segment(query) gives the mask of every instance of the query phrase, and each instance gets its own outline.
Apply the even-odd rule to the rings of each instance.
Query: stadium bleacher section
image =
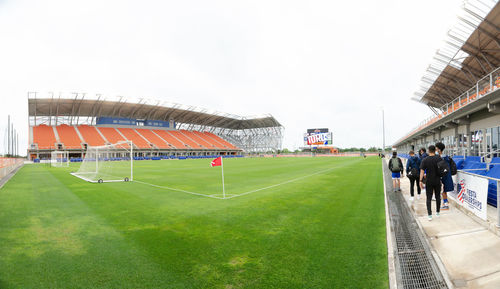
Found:
[[[167,149],[172,147],[164,140],[156,134],[151,130],[147,129],[136,129],[137,132],[145,138],[151,143],[158,148],[163,149]]]
[[[60,125],[55,127],[58,133],[60,141],[63,145],[64,150],[65,149],[79,149],[82,147],[81,144],[82,142],[79,137],[74,127],[73,126],[69,126],[65,124]]]
[[[33,135],[31,147],[36,149],[37,153],[30,153],[32,159],[47,158],[51,150],[59,149],[68,150],[73,161],[79,161],[86,148],[85,145],[92,146],[100,146],[115,143],[122,141],[132,141],[138,153],[138,157],[144,159],[161,158],[166,155],[176,156],[174,155],[196,157],[194,156],[233,155],[238,155],[241,151],[240,149],[219,137],[215,135],[205,132],[182,130],[171,130],[148,128],[126,127],[110,127],[85,125],[73,126],[63,124],[56,126],[50,126],[44,124],[32,127]]]
[[[187,147],[186,145],[179,140],[177,139],[173,136],[167,131],[163,130],[157,130],[151,130],[164,140],[175,148],[178,149],[186,149]]]
[[[57,141],[52,126],[48,126],[43,124],[38,126],[33,127],[33,144],[36,144],[38,149],[54,149],[56,146]]]
[[[89,145],[92,146],[101,146],[105,144],[105,140],[103,138],[99,133],[96,128],[96,127],[85,125],[81,125],[77,127],[77,128],[85,142]]]

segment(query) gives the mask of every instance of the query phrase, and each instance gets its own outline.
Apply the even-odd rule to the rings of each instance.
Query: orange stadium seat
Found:
[[[164,140],[176,148],[181,149],[185,149],[187,148],[184,143],[177,139],[166,131],[164,130],[152,130]]]
[[[180,131],[170,131],[168,132],[181,141],[185,144],[194,149],[203,149],[204,147],[189,138],[184,134]]]
[[[222,144],[231,149],[238,149],[237,147],[230,143],[218,136],[212,133],[208,132],[203,132],[207,135],[216,141]]]
[[[219,143],[213,139],[212,139],[207,135],[204,134],[204,133],[197,131],[193,131],[193,133],[207,142],[214,148],[221,149],[225,149],[224,145],[223,145],[220,143]]]
[[[107,140],[108,142],[113,144],[122,141],[126,141],[116,130],[115,128],[109,127],[98,127],[95,129],[98,129],[104,136]]]
[[[63,124],[56,127],[61,143],[64,145],[65,149],[82,149],[80,137],[78,135],[74,127],[64,124]]]
[[[500,76],[498,76],[495,81],[495,84],[496,88],[500,88]]]
[[[43,125],[35,126],[33,128],[33,143],[39,144],[38,145],[38,149],[48,149],[55,148],[57,140],[56,139],[52,126],[49,126],[41,124]]]
[[[197,135],[194,132],[185,130],[181,130],[182,133],[197,143],[206,148],[211,149],[215,149],[215,145],[214,147],[212,144],[201,138]]]
[[[131,128],[117,128],[127,139],[133,142],[133,144],[139,148],[151,148],[151,145],[140,135]]]
[[[170,148],[170,146],[163,140],[153,132],[149,129],[136,129],[137,132],[144,137],[151,143],[152,143],[157,147],[161,149],[168,148]]]
[[[91,146],[101,146],[105,144],[105,141],[99,133],[96,128],[96,127],[85,125],[80,125],[79,127],[78,125],[78,130],[87,144]]]

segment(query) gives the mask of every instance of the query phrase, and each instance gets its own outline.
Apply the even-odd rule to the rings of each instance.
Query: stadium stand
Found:
[[[84,140],[84,143],[86,143],[91,146],[101,146],[105,144],[105,141],[99,133],[96,128],[96,127],[85,125],[81,125],[77,127],[77,128]]]
[[[59,136],[60,140],[63,145],[64,149],[79,149],[82,147],[80,138],[77,133],[74,127],[64,124],[63,124],[56,127],[57,132]]]
[[[163,149],[161,148],[167,149],[171,147],[169,144],[151,130],[149,129],[136,129],[137,132],[145,138],[151,143],[155,145],[158,148]]]
[[[97,127],[96,129],[100,131],[108,141],[110,143],[116,143],[122,141],[126,141],[116,130],[115,128],[109,127]]]
[[[233,145],[220,137],[214,134],[209,132],[205,132],[205,134],[209,136],[209,137],[222,144],[228,148],[233,149],[239,149]]]
[[[94,97],[79,93],[66,97],[53,98],[52,94],[44,98],[38,93],[28,92],[28,101],[30,142],[28,153],[32,161],[51,159],[51,152],[55,150],[66,150],[71,162],[82,161],[89,146],[101,146],[130,140],[134,143],[133,158],[139,160],[184,159],[209,158],[223,155],[227,157],[241,157],[243,152],[256,153],[275,151],[281,147],[284,127],[271,115],[264,115],[249,118],[220,112],[210,113],[206,110],[193,107],[187,107],[179,104],[165,105],[145,100],[135,101],[119,100],[109,100],[99,94]]]
[[[193,131],[193,135],[194,134],[199,138],[203,140],[203,141],[208,144],[205,146],[215,149],[225,149],[225,147],[221,144],[212,139],[205,134],[201,132],[197,131]]]
[[[174,147],[178,149],[185,149],[187,148],[186,145],[179,140],[175,138],[175,137],[168,133],[168,131],[162,130],[151,130],[155,133],[168,143]]]
[[[54,149],[56,146],[56,138],[52,126],[48,126],[43,124],[36,126],[33,127],[33,143],[38,145],[38,149]]]
[[[191,148],[196,149],[203,149],[206,148],[197,143],[190,138],[185,134],[180,131],[169,131],[169,133],[187,145]]]
[[[117,128],[117,130],[123,134],[127,139],[128,140],[132,141],[134,145],[138,147],[138,148],[145,149],[151,148],[151,145],[140,135],[133,129],[131,128]]]
[[[198,134],[197,136],[193,130],[193,132],[185,130],[181,130],[182,133],[197,143],[206,148],[211,149],[215,149],[216,147],[206,141],[198,136]]]

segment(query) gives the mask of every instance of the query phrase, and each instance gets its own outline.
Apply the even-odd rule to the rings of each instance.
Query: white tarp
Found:
[[[457,175],[455,186],[455,191],[447,194],[459,204],[475,214],[482,219],[485,220],[487,219],[487,205],[488,183],[488,179],[464,173],[459,171]]]

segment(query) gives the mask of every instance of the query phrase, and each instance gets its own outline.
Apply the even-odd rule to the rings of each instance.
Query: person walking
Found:
[[[454,186],[452,176],[452,172],[451,168],[454,166],[456,169],[456,163],[455,165],[453,159],[444,153],[445,147],[445,145],[441,142],[439,142],[435,144],[437,152],[442,159],[446,161],[450,169],[450,170],[446,175],[441,178],[441,181],[443,185],[443,191],[442,195],[443,203],[441,210],[449,210],[449,206],[447,197],[447,193],[450,192],[454,191]]]
[[[426,150],[423,146],[419,151],[419,156],[420,160],[422,160],[428,156],[427,152],[426,154]]]
[[[397,156],[397,152],[393,150],[393,155],[388,164],[389,169],[392,173],[393,186],[394,192],[399,191],[401,191],[400,186],[400,178],[405,175],[403,175],[403,165],[401,159]]]
[[[406,165],[406,174],[410,181],[410,201],[414,201],[414,187],[416,184],[417,192],[417,198],[420,199],[421,189],[419,183],[420,166],[421,162],[419,157],[416,156],[414,151],[413,150],[409,152],[410,157],[408,159]]]
[[[440,208],[441,202],[440,197],[441,185],[440,178],[438,172],[438,162],[442,159],[435,154],[437,148],[433,145],[428,146],[429,155],[422,160],[420,167],[420,171],[419,182],[422,189],[424,185],[423,180],[424,172],[426,172],[426,179],[425,183],[426,191],[426,204],[428,215],[428,220],[432,222],[432,212],[431,205],[433,194],[436,201],[436,217],[439,217],[440,213]]]

